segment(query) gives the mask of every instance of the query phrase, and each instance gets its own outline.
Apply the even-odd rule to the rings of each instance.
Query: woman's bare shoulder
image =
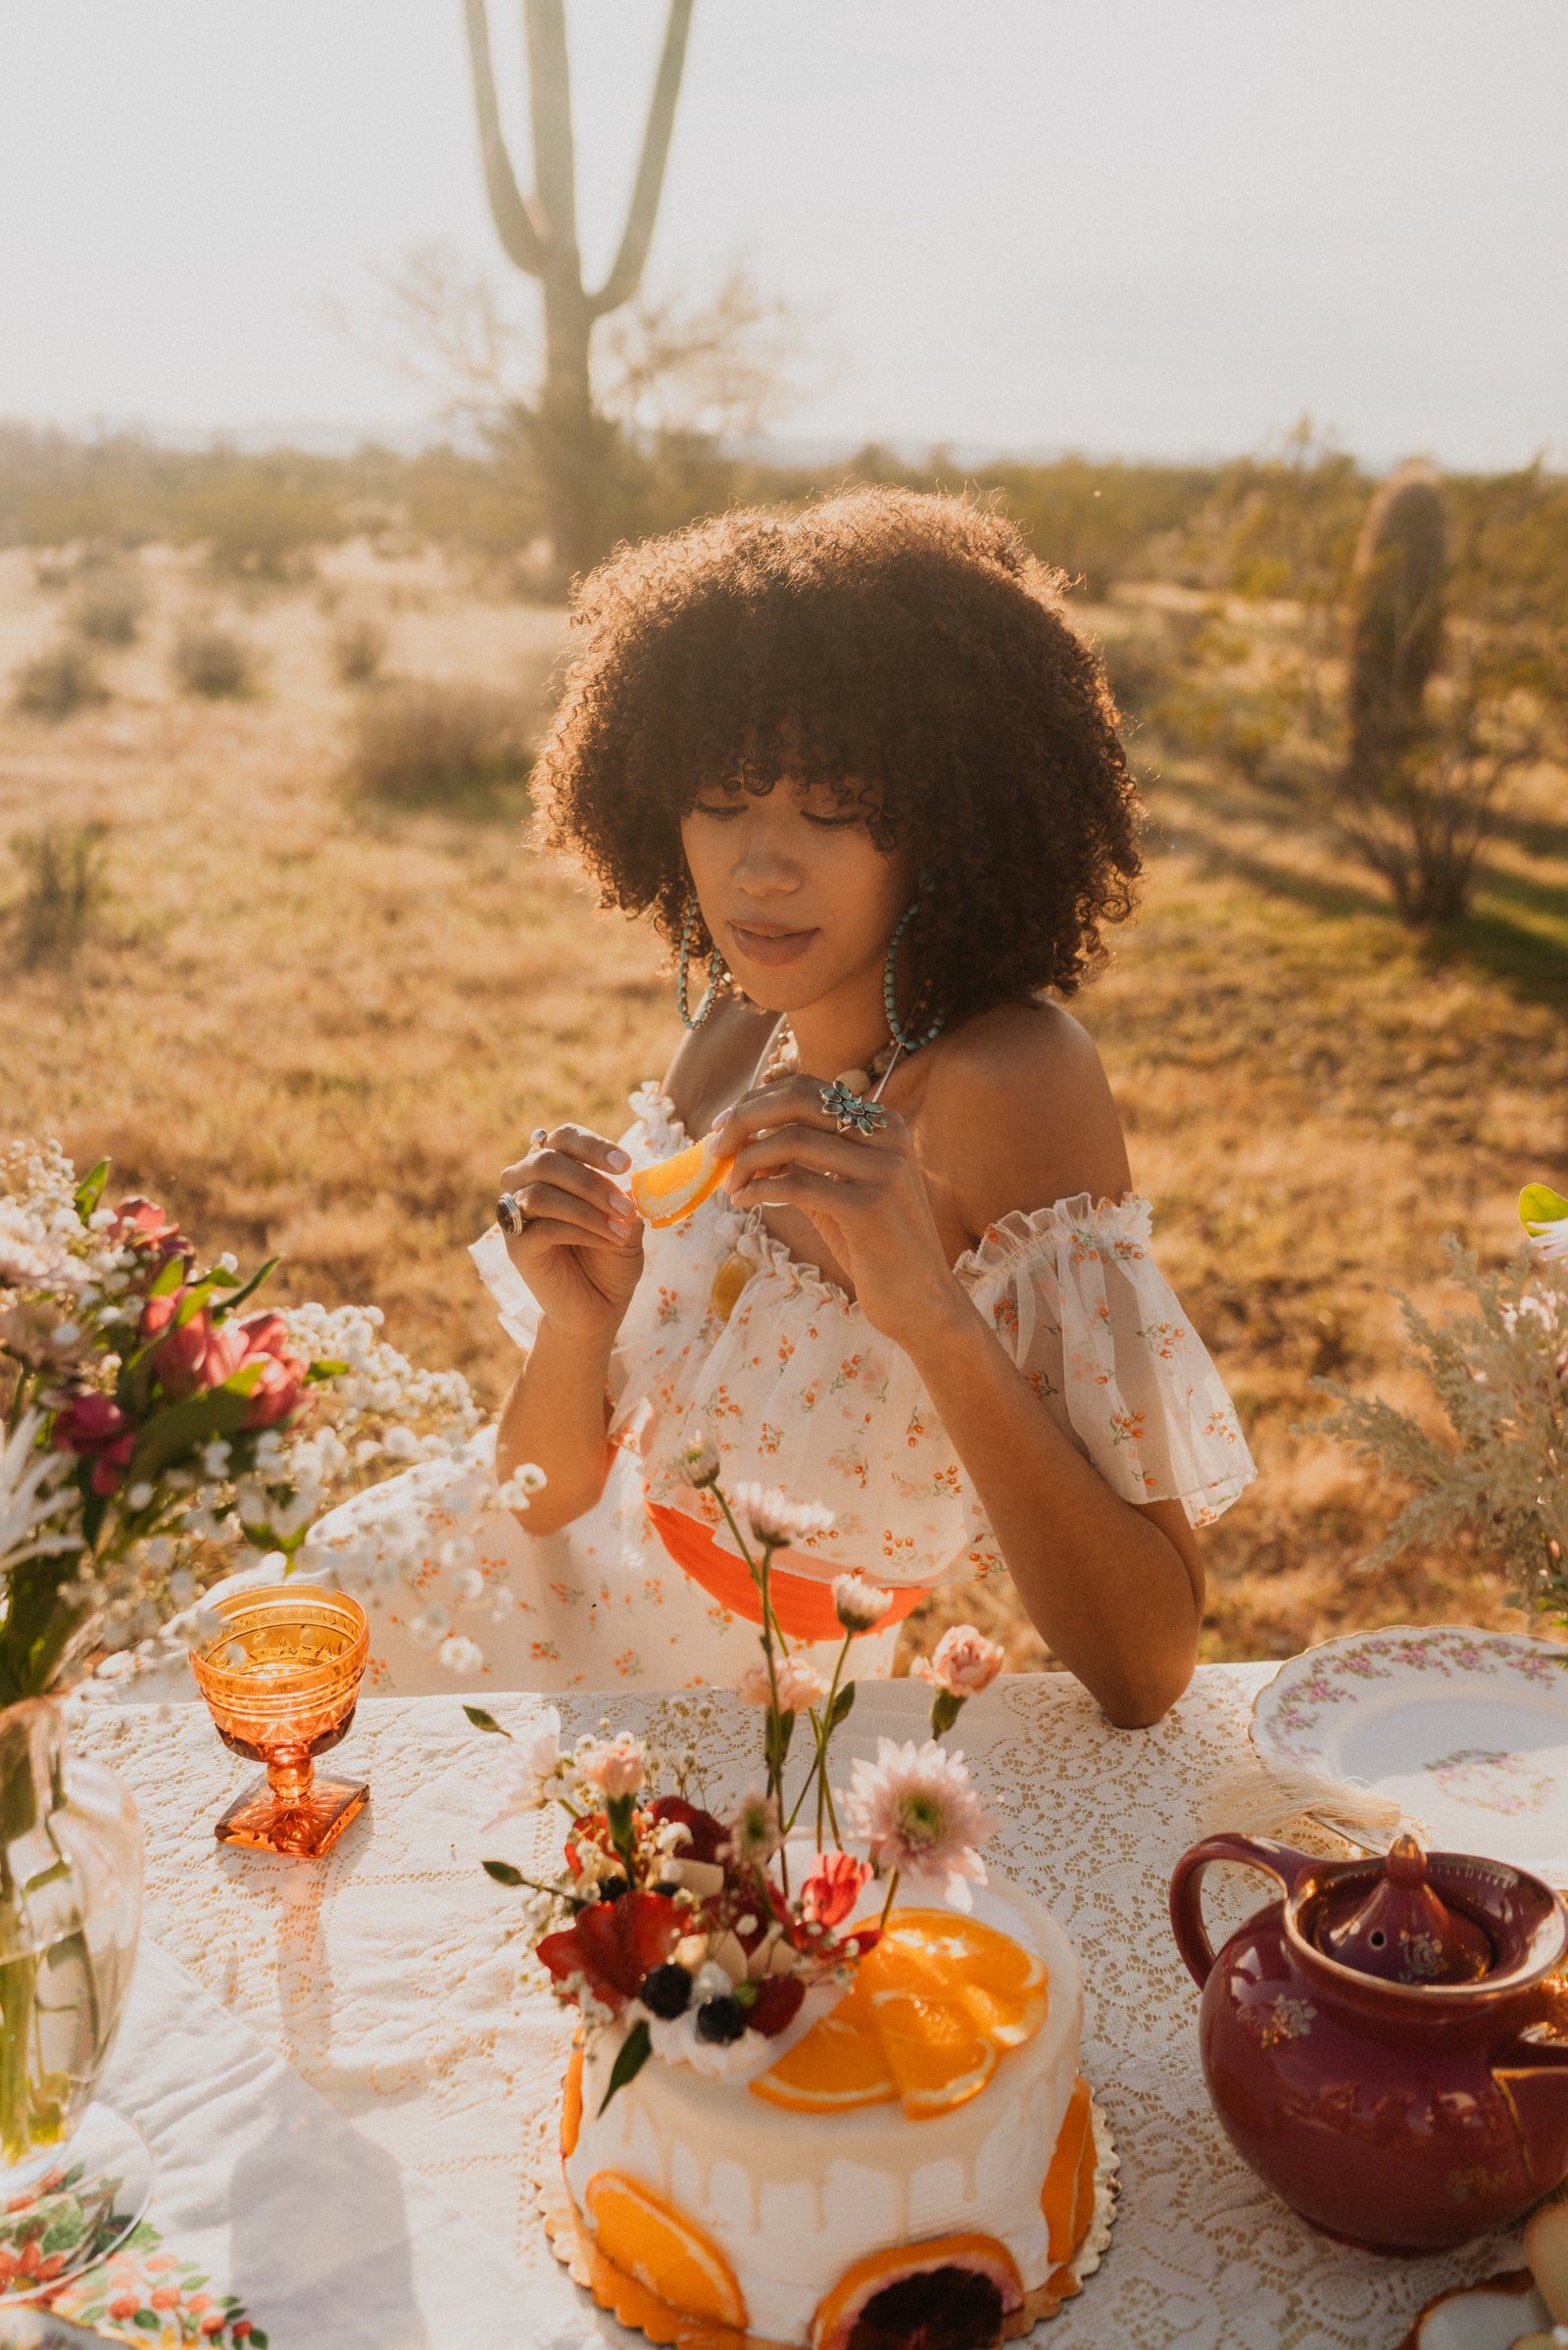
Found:
[[[1009,1211],[1028,1212],[1085,1192],[1096,1198],[1120,1197],[1132,1183],[1118,1113],[1096,1047],[1084,1027],[1059,1004],[1048,1003],[1003,1005],[968,1022],[934,1053],[920,1113],[927,1161],[950,1182],[966,1223],[976,1235]]]
[[[776,1024],[776,1016],[730,998],[722,999],[700,1028],[682,1034],[666,1072],[663,1085],[689,1136],[704,1134],[748,1084]]]

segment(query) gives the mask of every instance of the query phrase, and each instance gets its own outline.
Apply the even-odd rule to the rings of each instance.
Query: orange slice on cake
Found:
[[[911,2119],[931,2118],[953,2110],[979,2093],[994,2074],[1000,2056],[996,2043],[983,2035],[960,2004],[914,1990],[896,1988],[869,1992],[873,2025],[906,2111]]]
[[[1016,1940],[977,1921],[943,1910],[896,1910],[879,1943],[860,1964],[858,1980],[869,1989],[907,1988],[962,2005],[983,2036],[1004,2049],[1022,2045],[1040,2030],[1048,2011],[1048,1974],[1043,1961]]]
[[[681,1221],[717,1189],[733,1161],[733,1153],[720,1156],[710,1134],[671,1156],[633,1173],[628,1186],[633,1202],[646,1222],[659,1229]]]
[[[590,2178],[583,2196],[587,2219],[599,2251],[617,2269],[675,2310],[743,2331],[749,2323],[744,2294],[724,2255],[692,2220],[627,2174],[605,2170]]]
[[[773,2066],[749,2083],[751,2093],[772,2104],[801,2112],[827,2113],[894,2101],[900,2089],[890,2069],[864,1998],[854,1991],[827,2015],[819,2019]]]

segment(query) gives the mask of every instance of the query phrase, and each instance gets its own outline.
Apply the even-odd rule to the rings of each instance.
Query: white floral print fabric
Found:
[[[683,1486],[673,1463],[683,1446],[703,1433],[718,1447],[725,1485],[755,1479],[833,1510],[833,1528],[802,1543],[792,1563],[826,1577],[857,1566],[885,1586],[927,1585],[988,1573],[1003,1564],[991,1528],[908,1355],[875,1332],[842,1290],[791,1256],[755,1215],[737,1211],[717,1194],[680,1224],[648,1233],[644,1276],[622,1327],[612,1368],[613,1437],[639,1459],[649,1500],[705,1520],[723,1548],[735,1547],[709,1496]],[[1087,1195],[1002,1219],[955,1268],[982,1315],[1065,1432],[1125,1500],[1180,1499],[1195,1526],[1215,1520],[1255,1473],[1229,1395],[1150,1252],[1151,1207],[1140,1199],[1094,1202]],[[472,1252],[512,1335],[526,1346],[536,1323],[532,1300],[494,1231]],[[666,1156],[687,1139],[661,1088],[649,1085],[631,1099],[638,1122],[622,1140],[636,1164]],[[737,1251],[752,1270],[726,1324],[714,1312],[710,1295],[717,1268]]]

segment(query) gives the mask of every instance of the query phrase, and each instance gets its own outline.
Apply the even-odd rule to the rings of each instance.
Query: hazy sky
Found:
[[[699,0],[651,277],[703,290],[741,253],[760,282],[817,313],[825,387],[787,423],[790,433],[1182,455],[1256,446],[1305,412],[1373,461],[1424,450],[1452,465],[1515,465],[1544,447],[1568,463],[1568,7],[1560,0]],[[478,174],[459,0],[0,0],[0,415],[195,425],[416,423],[428,405],[324,322],[330,298],[364,301],[372,269],[434,237],[502,271]],[[585,240],[597,268],[612,245],[662,15],[662,0],[570,0]],[[500,64],[517,120],[517,0],[492,0]]]

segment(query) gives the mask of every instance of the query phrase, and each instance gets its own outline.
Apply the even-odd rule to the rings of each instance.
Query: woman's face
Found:
[[[868,973],[880,974],[890,936],[910,896],[906,857],[899,851],[884,852],[872,842],[862,816],[848,811],[826,786],[802,787],[785,780],[760,797],[735,786],[707,788],[682,822],[682,841],[692,880],[707,928],[741,988],[766,1009],[794,1013],[863,981]]]

